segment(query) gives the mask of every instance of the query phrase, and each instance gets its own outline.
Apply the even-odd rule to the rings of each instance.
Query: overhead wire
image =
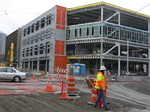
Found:
[[[22,12],[10,11],[6,10],[2,10],[0,11],[7,15],[10,13],[21,14],[27,14],[34,15],[38,15],[40,12],[33,13],[29,12]]]
[[[35,15],[39,15],[41,13],[39,12],[34,13],[30,12],[23,12],[11,11],[5,10],[1,10],[0,12],[4,13],[6,16],[12,13],[15,14],[22,14]],[[11,23],[5,22],[0,20],[0,23],[5,24],[3,26],[7,27],[11,27],[9,26],[12,25],[12,29],[16,29],[22,25]],[[15,25],[16,27],[17,28],[14,27]]]
[[[147,5],[136,11],[139,11],[149,6],[150,4]]]

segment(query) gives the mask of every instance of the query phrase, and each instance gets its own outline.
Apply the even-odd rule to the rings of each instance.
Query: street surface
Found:
[[[18,83],[14,82],[1,80],[0,83],[0,95],[15,94],[30,94],[41,93],[45,93],[48,91],[45,91],[45,87],[47,83],[46,82],[45,80],[43,83],[41,79],[39,80],[27,79],[29,80],[23,80],[23,81]]]
[[[149,87],[150,89],[150,83],[138,82],[117,82],[113,83],[115,82],[111,82],[109,83],[108,96],[110,98],[112,98],[128,102],[136,105],[136,104],[144,107],[148,109],[149,111],[150,109],[150,92]],[[140,87],[139,85],[140,83]]]
[[[123,107],[123,104],[127,106],[132,107],[132,109],[127,111],[128,112],[128,111],[137,112],[150,112],[150,82],[144,82],[136,81],[138,82],[132,81],[134,82],[130,81],[132,82],[108,82],[108,86],[107,95],[108,99],[114,99],[114,102],[120,102],[121,105],[121,102]],[[81,90],[81,91],[86,92],[88,93],[89,91],[86,87],[87,85],[85,84]],[[82,79],[80,79],[80,85],[84,84],[83,83]],[[79,89],[81,88],[79,87],[78,87]],[[122,112],[124,112],[123,110]],[[111,104],[110,105],[111,107]]]
[[[75,77],[76,79],[76,88],[79,93],[80,98],[75,99],[77,100],[64,99],[60,99],[61,95],[60,93],[56,93],[50,92],[45,89],[47,84],[48,77],[37,77],[37,79],[32,79],[31,75],[27,80],[26,80],[19,83],[16,83],[8,81],[0,81],[0,112],[53,112],[101,112],[99,111],[104,112],[104,108],[95,108],[91,105],[90,105],[86,102],[89,102],[91,98],[91,89],[89,89],[87,83],[83,83],[85,82],[84,77]],[[112,109],[108,112],[150,112],[150,92],[149,87],[150,89],[150,83],[138,82],[108,82],[109,88],[107,91],[107,102],[109,103],[109,107]],[[52,80],[56,81],[55,79]]]

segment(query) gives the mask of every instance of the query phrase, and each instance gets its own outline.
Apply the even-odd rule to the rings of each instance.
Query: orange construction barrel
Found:
[[[70,92],[74,92],[76,90],[75,87],[75,78],[73,77],[68,77],[68,81],[67,85],[68,87],[67,91]]]

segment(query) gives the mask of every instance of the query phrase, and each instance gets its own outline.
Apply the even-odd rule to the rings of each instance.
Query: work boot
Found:
[[[104,109],[106,110],[104,111],[107,111],[111,109],[108,107]]]
[[[94,104],[93,107],[97,108],[96,104],[95,106]]]

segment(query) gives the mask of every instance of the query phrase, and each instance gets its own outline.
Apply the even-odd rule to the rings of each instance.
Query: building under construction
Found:
[[[149,16],[117,6],[103,2],[99,2],[101,3],[96,3],[78,7],[67,9],[67,55],[70,63],[80,62],[81,63],[85,63],[90,73],[93,73],[99,69],[101,65],[105,65],[114,75],[146,75],[150,74],[150,58],[149,60],[150,54],[150,16]]]
[[[65,7],[56,6],[41,15],[32,21],[22,27],[23,30],[21,43],[21,63],[22,67],[33,69],[41,70],[45,69],[54,72],[55,67],[65,68],[66,63],[82,63],[86,64],[86,68],[88,73],[94,74],[94,72],[97,72],[101,65],[106,65],[107,69],[111,71],[113,75],[146,75],[150,74],[150,44],[150,16],[149,16],[104,2],[96,3],[73,8],[66,9]]]

